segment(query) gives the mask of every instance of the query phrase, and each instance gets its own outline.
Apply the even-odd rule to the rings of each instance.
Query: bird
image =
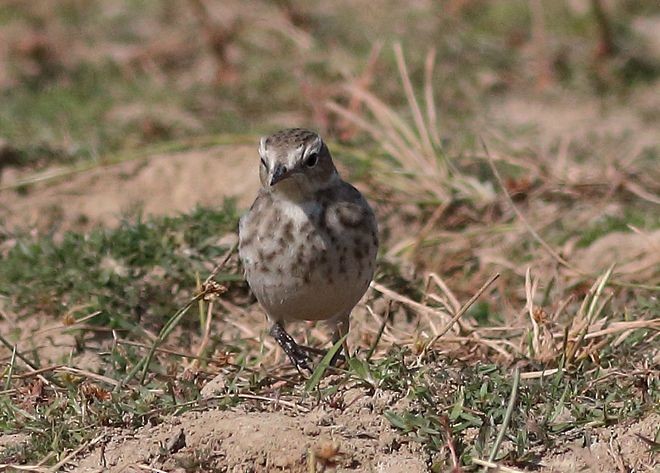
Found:
[[[349,355],[344,336],[348,335],[351,312],[367,290],[374,275],[379,242],[377,221],[371,206],[358,190],[340,177],[327,145],[316,131],[300,128],[289,128],[261,138],[259,146],[259,172],[261,187],[248,212],[239,221],[239,255],[247,282],[270,322],[270,334],[278,343],[298,371],[311,373],[310,360],[306,353],[309,349],[298,344],[286,330],[287,323],[298,321],[326,321],[333,330],[333,344],[343,339],[344,354]]]

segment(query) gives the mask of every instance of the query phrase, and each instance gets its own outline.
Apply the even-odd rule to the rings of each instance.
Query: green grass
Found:
[[[20,236],[0,259],[0,287],[11,311],[21,316],[79,315],[100,311],[93,323],[100,327],[128,329],[121,338],[138,341],[146,349],[152,344],[136,326],[157,329],[191,298],[198,284],[210,271],[209,261],[217,262],[228,249],[217,241],[235,229],[236,212],[231,202],[218,209],[200,209],[176,217],[127,220],[115,230],[97,229],[87,234],[67,233],[59,240]],[[192,379],[184,374],[179,356],[159,352],[151,361],[144,384],[126,374],[142,367],[145,349],[132,345],[115,345],[97,354],[102,362],[96,373],[109,379],[108,384],[70,373],[45,373],[46,379],[57,386],[48,387],[34,377],[5,379],[11,394],[0,401],[0,430],[7,433],[28,433],[28,441],[4,451],[0,462],[20,464],[37,462],[49,455],[51,464],[73,449],[93,440],[107,427],[136,428],[166,416],[213,405],[222,408],[238,404],[243,393],[271,395],[270,386],[280,378],[261,368],[260,354],[239,339],[212,343],[233,358],[223,369],[226,387],[210,401],[202,401],[198,390],[208,376],[203,369]],[[364,350],[351,360],[345,370],[331,370],[323,363],[307,387],[294,379],[279,388],[279,396],[308,407],[333,402],[337,394],[359,386],[369,396],[381,390],[412,401],[406,410],[389,409],[382,413],[392,426],[425,448],[434,471],[444,471],[452,463],[446,447],[451,438],[461,464],[469,466],[474,459],[488,458],[504,421],[512,389],[512,371],[502,364],[441,356],[432,351],[422,358],[411,352],[414,346],[393,346],[367,361]],[[660,406],[660,385],[657,378],[649,377],[646,368],[652,360],[651,332],[639,329],[617,346],[607,345],[598,352],[598,363],[584,358],[543,379],[523,379],[517,392],[515,408],[507,420],[502,444],[497,450],[493,460],[523,467],[533,467],[543,453],[562,443],[563,439],[585,437],[588,429],[638,419]],[[404,282],[394,266],[383,279],[419,299],[416,283]],[[475,321],[488,326],[499,323],[484,302],[471,311]],[[525,357],[518,361],[524,372],[564,366],[563,361],[545,366]],[[241,305],[247,305],[242,284],[222,297]],[[650,299],[634,308],[641,314],[658,312],[657,303]],[[228,282],[241,279],[235,268],[223,270],[217,280]],[[179,324],[191,333],[201,327],[190,313]],[[37,352],[24,352],[39,368]],[[324,370],[335,373],[332,378],[321,378]],[[79,350],[99,350],[82,345]],[[211,361],[206,354],[201,367]],[[8,369],[18,369],[18,359]],[[205,301],[199,315],[207,311]],[[121,381],[122,389],[112,389]]]
[[[220,237],[235,230],[237,219],[235,207],[229,202],[217,209],[199,208],[190,213],[174,217],[126,220],[116,230],[98,229],[86,234],[69,232],[56,241],[51,237],[34,239],[27,235],[13,235],[17,242],[0,257],[0,296],[10,302],[12,311],[20,317],[48,316],[68,316],[68,326],[83,314],[100,313],[89,322],[99,327],[119,329],[124,338],[141,340],[144,328],[158,329],[195,290],[197,278],[208,274],[210,263],[220,258],[229,248],[217,242]],[[178,408],[182,404],[199,398],[199,387],[193,382],[167,375],[167,369],[156,363],[150,367],[161,374],[144,387],[132,385],[127,389],[111,392],[112,386],[91,384],[82,377],[66,373],[46,374],[47,379],[58,386],[57,393],[37,379],[7,381],[7,386],[14,385],[15,393],[0,400],[0,430],[6,433],[28,433],[29,442],[4,451],[1,463],[25,463],[42,458],[50,452],[60,453],[91,440],[105,427],[138,427]],[[144,352],[129,345],[100,354],[104,364],[98,373],[119,382],[142,358]],[[243,279],[232,273],[220,273],[215,280],[228,281]],[[40,367],[38,351],[25,352],[35,367]],[[70,329],[82,340],[86,329]],[[237,379],[233,387],[245,382]],[[77,350],[86,350],[83,343]]]
[[[353,369],[346,375],[348,379],[360,381],[374,390],[394,391],[411,399],[413,408],[406,411],[386,411],[384,415],[392,425],[426,447],[433,458],[433,471],[445,471],[449,466],[446,448],[449,434],[453,437],[462,464],[470,465],[473,458],[486,459],[504,418],[512,388],[512,371],[499,365],[482,363],[470,366],[458,361],[432,356],[420,364],[404,349],[395,349],[384,358],[369,364],[361,363],[362,369]],[[644,369],[631,376],[621,372],[634,372],[650,361],[649,344],[638,338],[604,354],[600,367],[585,363],[565,373],[560,372],[538,380],[523,380],[517,394],[517,404],[506,430],[507,447],[494,458],[518,466],[533,467],[542,453],[559,445],[566,436],[577,438],[588,435],[588,428],[613,425],[623,421],[639,418],[655,409],[660,401],[660,385],[657,379],[647,379]],[[622,371],[613,379],[605,375],[611,370]],[[641,348],[647,356],[635,357],[633,352]],[[327,392],[332,393],[338,388],[332,386]]]
[[[323,382],[320,391],[309,396],[300,388],[284,388],[280,395],[294,398],[304,405],[331,403],[335,394],[358,384],[368,393],[386,391],[411,400],[410,408],[404,411],[388,410],[383,414],[393,427],[425,447],[432,462],[432,471],[443,471],[450,466],[446,445],[451,437],[462,465],[470,465],[474,458],[487,459],[504,418],[512,387],[512,375],[509,369],[495,364],[479,363],[475,365],[431,355],[421,363],[408,349],[395,347],[383,357],[369,363],[360,357],[352,359],[347,371],[336,374],[330,384]],[[505,431],[505,448],[501,448],[494,460],[521,467],[533,467],[544,452],[560,445],[564,438],[587,438],[590,429],[634,420],[656,409],[660,402],[660,385],[657,379],[647,377],[642,367],[650,361],[649,347],[641,336],[632,338],[621,346],[603,353],[600,368],[586,362],[567,372],[554,374],[539,380],[523,380],[518,390],[516,407]],[[71,375],[58,378],[64,387],[55,398],[50,396],[46,387],[38,397],[6,398],[0,403],[0,429],[7,433],[30,432],[30,441],[4,452],[1,462],[28,463],[43,458],[50,452],[63,453],[93,439],[107,427],[136,428],[149,423],[160,423],[162,416],[207,406],[199,397],[199,385],[184,378],[159,375],[143,387],[132,385],[115,393],[91,384]],[[228,373],[226,389],[211,404],[225,409],[241,401],[236,395],[241,392],[257,393],[270,384],[267,376],[246,376],[240,367]],[[35,385],[35,381],[19,389],[25,390]]]
[[[25,155],[24,165],[44,165],[56,162],[83,160],[100,160],[102,156],[124,149],[187,136],[195,132],[184,124],[157,111],[159,107],[178,108],[177,98],[168,94],[167,87],[153,82],[147,75],[137,74],[132,78],[125,78],[116,65],[108,62],[100,65],[81,64],[73,70],[66,73],[66,80],[55,80],[51,83],[30,85],[25,82],[20,88],[7,90],[1,93],[0,126],[5,140]],[[126,117],[121,115],[121,108],[129,110]]]
[[[70,315],[76,317],[79,311],[87,313],[101,311],[95,322],[112,327],[134,330],[139,322],[157,326],[163,324],[163,317],[172,313],[195,285],[196,276],[208,272],[208,265],[229,249],[217,243],[220,236],[235,230],[237,223],[237,213],[232,203],[226,203],[223,207],[216,209],[200,208],[189,214],[144,220],[140,218],[124,221],[118,229],[98,229],[86,234],[67,232],[56,242],[52,236],[36,239],[21,235],[0,261],[0,295],[10,298],[19,314],[45,313],[54,316]],[[181,288],[183,295],[172,291],[175,287]]]
[[[583,229],[578,244],[581,247],[588,247],[596,240],[612,232],[630,232],[632,227],[645,231],[653,231],[660,228],[660,216],[651,209],[640,209],[628,208],[623,216],[606,216],[595,222],[587,228]]]

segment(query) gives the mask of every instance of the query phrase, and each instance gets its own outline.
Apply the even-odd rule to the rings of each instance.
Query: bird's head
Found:
[[[318,134],[309,130],[298,128],[282,130],[272,135],[261,138],[259,150],[260,160],[260,178],[263,187],[273,192],[288,194],[307,195],[329,186],[338,178],[337,172],[332,160],[329,150]]]

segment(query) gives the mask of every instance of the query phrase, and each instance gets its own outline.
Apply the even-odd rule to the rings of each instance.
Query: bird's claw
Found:
[[[271,327],[270,334],[278,343],[282,348],[298,371],[303,375],[303,371],[310,376],[313,372],[309,364],[310,360],[305,352],[286,331],[280,323],[276,323]]]

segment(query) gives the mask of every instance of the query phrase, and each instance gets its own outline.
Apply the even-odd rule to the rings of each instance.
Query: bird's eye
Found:
[[[306,158],[304,163],[306,167],[312,168],[317,164],[318,160],[318,153],[315,152],[311,154]]]
[[[260,159],[261,163],[261,165],[265,167],[266,169],[267,167],[266,162],[262,156]]]

